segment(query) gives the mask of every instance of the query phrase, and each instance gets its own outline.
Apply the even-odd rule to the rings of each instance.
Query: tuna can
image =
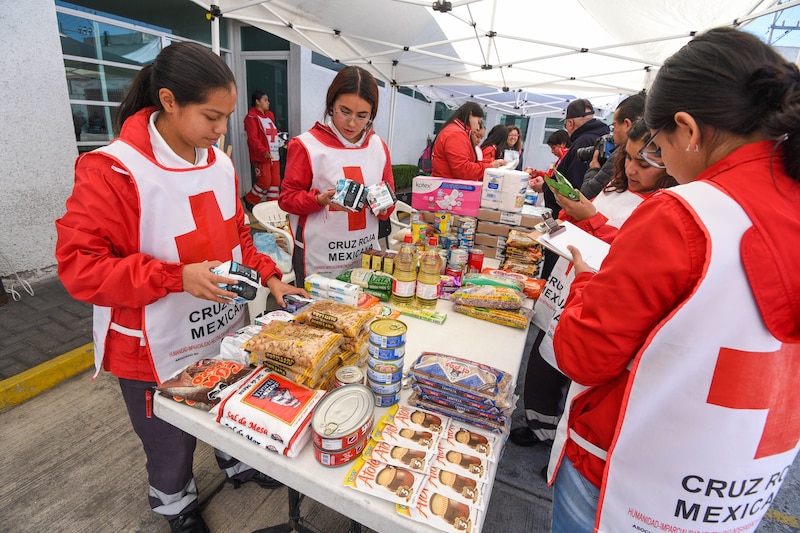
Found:
[[[360,456],[366,445],[369,439],[369,433],[362,438],[362,439],[352,446],[343,450],[336,451],[322,450],[314,443],[314,455],[317,461],[324,466],[335,467],[341,466],[351,462]]]
[[[323,397],[314,410],[311,421],[312,437],[315,447],[322,451],[341,452],[351,447],[363,437],[369,435],[372,427],[374,402],[373,393],[364,385],[353,384],[334,389]]]
[[[399,320],[386,318],[373,321],[370,326],[370,330],[369,341],[375,345],[384,348],[393,348],[401,346],[405,344],[406,338],[407,326]]]
[[[373,393],[377,395],[391,395],[398,394],[402,387],[402,380],[394,383],[388,384],[375,383],[369,380],[368,381],[369,386]]]
[[[375,407],[388,407],[395,404],[399,402],[401,393],[397,391],[397,393],[385,395],[376,394],[374,395],[375,403]]]
[[[402,371],[386,372],[380,372],[375,370],[371,368],[367,368],[367,374],[368,378],[373,382],[383,384],[389,384],[400,381],[402,378]]]
[[[404,358],[400,358],[395,360],[384,360],[375,358],[370,356],[368,359],[368,368],[377,372],[388,373],[403,372]]]
[[[405,353],[405,346],[403,345],[392,348],[385,348],[369,343],[368,346],[368,352],[370,357],[383,360],[395,360],[403,357]]]
[[[356,366],[344,366],[335,371],[335,382],[334,387],[337,388],[345,385],[356,384],[364,385],[366,381],[364,373],[361,369]]]

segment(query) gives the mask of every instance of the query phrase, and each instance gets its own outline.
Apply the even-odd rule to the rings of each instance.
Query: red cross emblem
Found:
[[[725,348],[720,350],[708,396],[708,403],[735,409],[751,409],[768,410],[766,422],[754,459],[780,454],[793,449],[800,439],[800,390],[795,379],[800,373],[800,344],[784,344],[777,352],[748,352]]]
[[[207,191],[189,198],[191,210],[195,223],[196,229],[183,235],[176,236],[175,240],[180,260],[183,264],[188,264],[200,262],[207,260],[218,260],[224,262],[233,258],[232,251],[239,243],[239,237],[235,216],[224,220],[215,195],[213,191]]]
[[[366,208],[358,213],[348,213],[348,230],[360,230],[366,228]],[[354,166],[343,167],[343,173],[344,177],[360,184],[364,185],[364,178],[360,167]]]
[[[262,121],[262,123],[266,137],[270,143],[274,143],[276,141],[276,137],[279,132],[273,120],[267,118],[266,120]]]

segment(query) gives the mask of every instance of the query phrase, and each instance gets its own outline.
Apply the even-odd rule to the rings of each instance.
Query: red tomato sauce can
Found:
[[[470,273],[479,272],[483,269],[484,255],[484,251],[477,249],[472,249],[469,254],[468,266],[468,270]]]

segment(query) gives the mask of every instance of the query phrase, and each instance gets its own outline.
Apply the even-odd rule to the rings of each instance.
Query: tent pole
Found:
[[[397,60],[394,60],[392,66],[392,78],[390,86],[390,103],[389,118],[388,131],[387,146],[391,155],[392,145],[394,133],[394,126],[396,106],[397,85],[395,81]]]
[[[211,21],[211,36],[212,50],[215,54],[220,55],[220,48],[219,17],[213,17]]]

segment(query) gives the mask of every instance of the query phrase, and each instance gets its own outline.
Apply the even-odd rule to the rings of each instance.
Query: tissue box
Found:
[[[442,212],[471,217],[476,217],[480,207],[482,186],[482,182],[434,177],[419,176],[414,178],[412,182],[412,208],[423,211]]]

